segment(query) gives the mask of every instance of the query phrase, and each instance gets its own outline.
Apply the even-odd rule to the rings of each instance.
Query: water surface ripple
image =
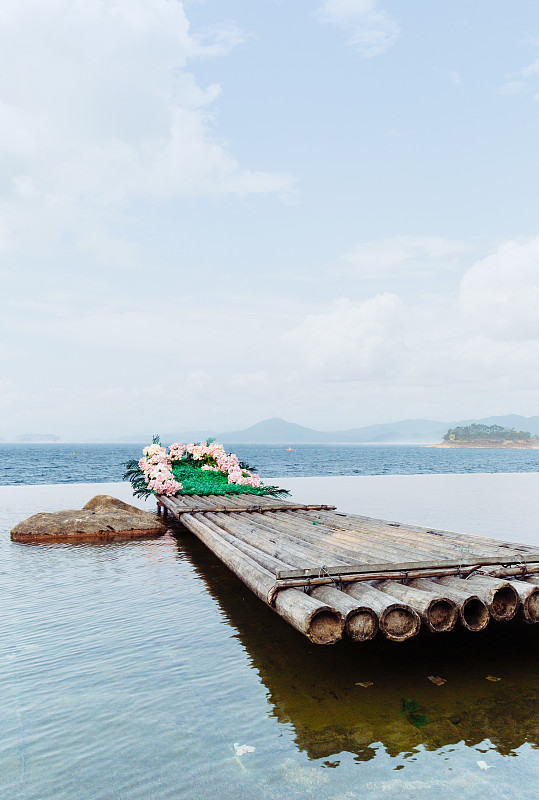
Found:
[[[13,523],[41,508],[45,487],[4,487],[1,494],[0,709],[1,798],[5,800],[179,800],[323,798],[329,800],[368,800],[427,797],[433,800],[500,798],[535,800],[539,767],[538,626],[493,625],[483,634],[423,635],[403,645],[379,639],[360,647],[343,643],[330,649],[313,646],[262,604],[192,536],[176,532],[154,540],[125,543],[35,546],[10,543],[7,532]],[[443,686],[435,686],[426,678],[433,674],[447,679]],[[256,748],[237,756],[234,744]]]
[[[224,444],[227,450],[235,453],[265,478],[273,476],[321,476],[409,474],[486,473],[539,472],[539,450],[484,449],[456,450],[439,449],[416,445],[316,445],[294,444],[290,450],[284,445],[244,444]],[[12,444],[0,443],[0,485],[45,484],[120,481],[125,470],[124,465],[127,460],[140,457],[143,444]]]

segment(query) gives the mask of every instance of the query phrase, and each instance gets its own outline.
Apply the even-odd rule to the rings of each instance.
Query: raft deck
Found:
[[[357,642],[372,639],[379,631],[392,641],[404,641],[425,628],[434,633],[447,632],[459,624],[471,631],[482,631],[491,619],[508,622],[518,616],[530,623],[539,622],[539,548],[470,535],[403,524],[338,512],[334,506],[298,503],[266,496],[241,495],[223,496],[203,496],[158,497],[158,514],[171,515],[193,533],[263,601],[316,644],[333,644],[345,635]]]

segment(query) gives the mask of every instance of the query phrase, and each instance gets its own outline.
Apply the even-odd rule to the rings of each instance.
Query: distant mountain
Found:
[[[234,443],[322,443],[335,441],[331,434],[308,428],[295,423],[291,423],[279,418],[271,418],[255,424],[244,430],[219,433],[217,437],[219,441]]]
[[[420,419],[383,423],[351,429],[332,431],[320,431],[278,418],[266,419],[242,430],[219,432],[209,429],[204,429],[172,434],[161,434],[161,440],[165,445],[174,442],[199,442],[211,437],[225,443],[252,443],[289,444],[293,443],[326,444],[332,443],[355,444],[367,443],[378,444],[391,443],[430,444],[439,443],[450,428],[478,423],[489,425],[497,424],[507,428],[529,431],[533,435],[539,435],[539,416],[527,417],[513,414],[448,422]],[[115,442],[128,443],[151,443],[152,434],[116,438]]]
[[[234,443],[395,443],[403,442],[414,443],[433,443],[441,439],[448,429],[449,423],[424,420],[406,420],[395,423],[374,425],[356,429],[325,432],[309,428],[277,418],[272,418],[258,423],[244,430],[219,433],[217,437],[219,441]]]
[[[448,429],[448,423],[429,420],[417,419],[419,420],[405,420],[398,422],[377,424],[356,429],[335,432],[331,434],[333,442],[354,443],[431,443],[441,439]]]
[[[17,443],[53,443],[61,441],[61,437],[53,434],[24,434],[15,437],[13,441]]]
[[[519,415],[505,415],[457,422],[453,421],[446,422],[421,419],[413,420],[404,420],[391,423],[382,423],[359,428],[326,432],[309,428],[277,418],[267,419],[241,431],[230,431],[217,434],[216,438],[220,441],[230,443],[321,443],[342,443],[347,444],[374,443],[408,443],[427,444],[441,442],[448,429],[460,425],[467,425],[473,423],[480,423],[488,425],[498,424],[508,428],[530,431],[534,435],[539,434],[539,416],[527,418]]]

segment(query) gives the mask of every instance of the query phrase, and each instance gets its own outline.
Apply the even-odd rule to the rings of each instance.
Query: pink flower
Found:
[[[144,455],[150,458],[155,455],[160,455],[166,457],[166,449],[157,444],[153,444],[148,446],[143,449],[143,455]]]
[[[174,461],[182,459],[185,451],[183,445],[176,443],[169,446],[169,459]]]

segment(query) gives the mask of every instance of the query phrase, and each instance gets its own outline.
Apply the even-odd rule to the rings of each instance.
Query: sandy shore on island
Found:
[[[475,440],[470,442],[445,442],[426,445],[424,446],[431,448],[456,449],[539,449],[539,441],[528,440],[506,441],[498,443],[483,442],[480,440]]]

